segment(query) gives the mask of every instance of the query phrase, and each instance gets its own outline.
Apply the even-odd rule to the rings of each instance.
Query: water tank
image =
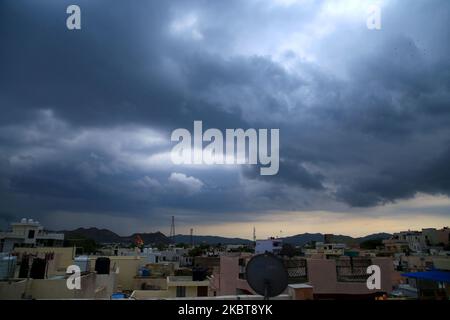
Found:
[[[95,270],[97,273],[98,274],[109,274],[110,272],[110,259],[106,257],[100,257],[96,259],[95,266]]]
[[[145,267],[141,267],[138,272],[138,275],[142,277],[148,277],[152,274],[151,273],[149,269]]]
[[[122,293],[114,293],[111,295],[111,299],[113,300],[120,299],[125,299],[127,298],[126,294]]]
[[[17,257],[15,256],[11,256],[7,255],[9,256],[4,256],[0,257],[0,279],[4,280],[5,279],[14,278],[15,273],[15,269],[17,261]]]
[[[145,277],[149,277],[151,274],[150,270],[146,268],[145,267],[142,271],[142,276]]]
[[[34,258],[32,264],[30,272],[30,278],[35,279],[43,279],[45,278],[47,262],[45,259],[39,258]]]
[[[78,266],[79,267],[81,272],[86,272],[90,271],[90,261],[88,256],[79,256],[74,258],[74,264]]]

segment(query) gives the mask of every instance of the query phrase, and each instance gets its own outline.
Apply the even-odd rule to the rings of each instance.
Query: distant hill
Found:
[[[243,244],[247,245],[252,243],[251,240],[239,238],[231,238],[216,236],[193,236],[194,244],[203,244],[201,243],[212,245],[219,244]],[[321,242],[324,240],[324,234],[320,233],[306,233],[282,238],[283,242],[298,246],[302,246],[312,241]],[[380,239],[387,239],[391,237],[391,235],[387,233],[377,233],[358,238],[354,238],[350,236],[342,235],[333,235],[333,242],[349,244],[358,244],[367,240]],[[190,235],[175,235],[175,243],[183,243],[190,244]]]
[[[158,231],[159,232],[151,233],[135,233],[132,235],[128,237],[121,238],[126,240],[126,242],[133,243],[135,240],[137,235],[139,235],[145,244],[170,244],[171,240],[162,233]]]
[[[150,233],[135,233],[129,236],[122,237],[111,231],[106,229],[90,228],[80,228],[70,231],[59,231],[65,234],[65,239],[85,238],[94,240],[98,243],[133,243],[137,235],[141,237],[145,244],[168,244],[172,243],[171,239],[160,232]],[[239,238],[231,238],[216,236],[203,236],[195,235],[193,238],[194,244],[203,244],[214,245],[221,244],[225,245],[232,244],[240,244],[247,245],[252,243],[251,240]],[[298,246],[302,246],[312,241],[319,242],[323,242],[324,236],[322,233],[306,233],[282,238],[283,242]],[[358,244],[368,240],[381,239],[383,240],[392,237],[387,233],[378,233],[356,238],[344,235],[333,235],[333,242],[352,244]],[[181,243],[190,244],[190,235],[176,235],[174,239],[174,243]]]
[[[122,238],[115,233],[111,231],[106,229],[90,228],[80,228],[70,231],[59,231],[64,233],[66,241],[67,240],[81,238],[85,238],[94,240],[96,242],[100,243],[117,242],[121,242]]]
[[[363,237],[357,238],[359,242],[360,243],[369,240],[374,240],[379,239],[384,240],[388,239],[392,237],[392,234],[386,233],[375,233],[377,234],[373,234]]]
[[[98,243],[133,243],[137,235],[141,237],[145,244],[168,244],[172,241],[160,232],[150,233],[136,233],[132,235],[123,237],[118,235],[111,231],[106,229],[90,228],[79,228],[74,230],[70,231],[65,230],[60,232],[64,233],[66,240],[72,239],[83,238],[91,239]]]
[[[284,243],[288,243],[293,245],[302,246],[312,241],[318,242],[323,241],[323,234],[319,233],[309,234],[311,233],[303,233],[305,234],[300,234],[292,236],[282,238],[283,242]]]
[[[376,233],[378,234],[373,234],[362,237],[352,238],[354,237],[343,235],[334,235],[332,241],[337,243],[354,244],[358,244],[367,240],[382,239],[382,240],[391,238],[391,234],[385,233]],[[319,242],[323,242],[324,238],[324,235],[320,233],[315,233],[313,234],[307,233],[297,235],[283,238],[282,237],[283,242],[298,246],[302,246],[312,241]]]
[[[216,236],[195,236],[194,234],[193,238],[194,244],[206,244],[211,245],[222,244],[226,245],[231,244],[240,244],[247,245],[252,243],[252,241],[247,239],[237,238],[231,238]],[[183,243],[190,244],[191,239],[189,235],[176,235],[175,238],[175,242],[178,243]]]

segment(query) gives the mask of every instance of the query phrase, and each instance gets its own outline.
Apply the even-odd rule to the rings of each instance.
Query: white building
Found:
[[[255,250],[255,254],[262,254],[266,252],[272,253],[275,254],[279,254],[282,248],[282,244],[283,244],[281,239],[269,238],[270,239],[262,240],[256,240]]]
[[[35,247],[42,246],[63,246],[64,234],[60,233],[50,233],[45,231],[42,225],[37,221],[33,221],[33,219],[24,219],[19,222],[11,224],[11,231],[5,232],[0,232],[0,252],[10,252],[17,246]]]
[[[166,250],[160,251],[160,261],[167,262],[180,262],[182,257],[188,254],[189,250],[187,249],[174,247],[170,247]]]
[[[158,263],[162,261],[161,257],[161,253],[156,249],[152,248],[144,248],[142,252],[140,253],[141,259],[144,259],[145,263]]]

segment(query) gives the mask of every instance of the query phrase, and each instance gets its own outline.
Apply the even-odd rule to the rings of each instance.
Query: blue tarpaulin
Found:
[[[428,280],[438,282],[443,282],[450,283],[450,272],[442,271],[426,271],[424,272],[419,272],[405,273],[401,275],[404,277],[413,278],[423,280]]]

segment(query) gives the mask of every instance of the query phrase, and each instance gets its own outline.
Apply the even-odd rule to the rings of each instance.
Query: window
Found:
[[[186,287],[182,286],[177,286],[176,289],[176,297],[186,297]]]
[[[29,230],[28,233],[28,239],[33,239],[35,235],[35,230]]]

